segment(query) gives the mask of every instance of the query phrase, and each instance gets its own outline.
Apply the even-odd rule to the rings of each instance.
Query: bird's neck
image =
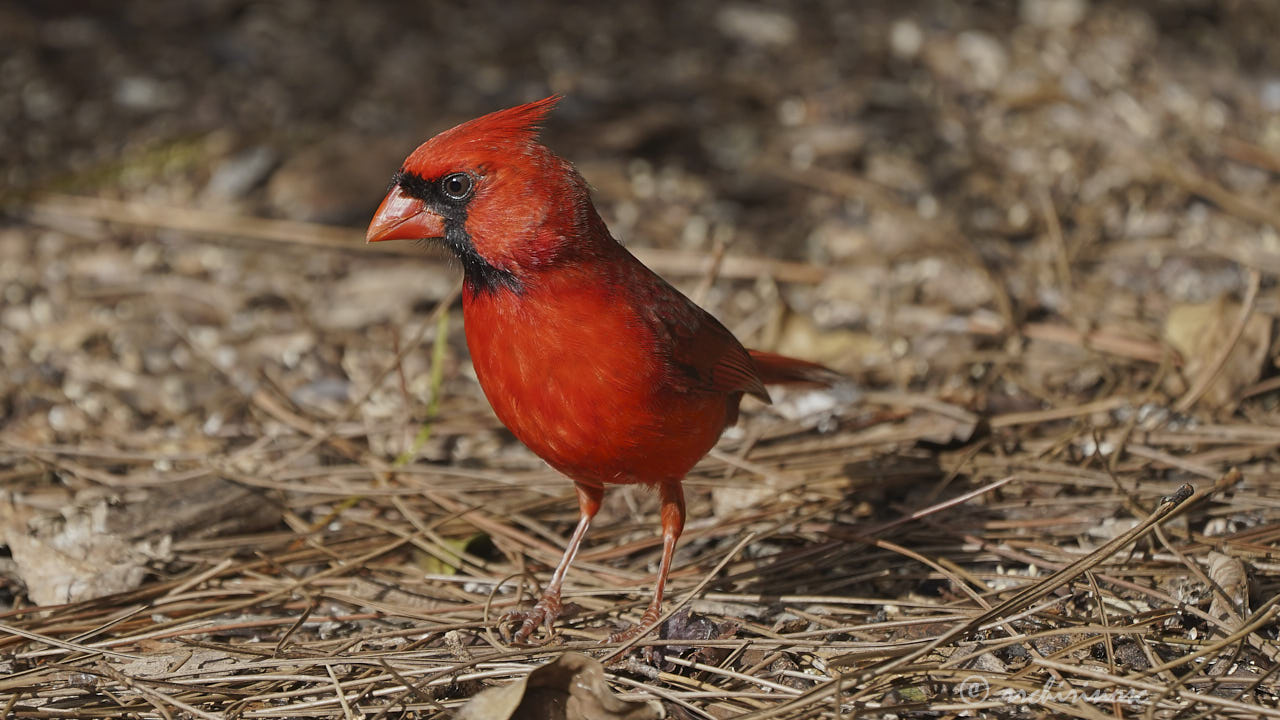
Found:
[[[529,250],[516,261],[488,261],[475,252],[455,252],[463,266],[465,295],[473,297],[512,295],[521,296],[532,287],[540,287],[574,277],[591,278],[609,274],[609,268],[638,262],[610,233],[593,208],[588,208],[589,214],[582,225],[566,232],[549,225],[537,230],[525,248],[542,248],[541,252]],[[468,249],[474,247],[468,243],[464,246]]]
[[[464,272],[464,292],[469,295],[500,293],[520,293],[523,289],[523,284],[515,273],[493,266],[477,256],[459,256]]]

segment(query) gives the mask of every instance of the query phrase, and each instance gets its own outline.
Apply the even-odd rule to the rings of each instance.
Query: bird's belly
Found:
[[[496,413],[513,434],[549,464],[578,482],[594,486],[609,483],[657,483],[681,478],[714,445],[724,425],[724,410],[709,403],[684,404],[660,413],[651,412],[650,398],[592,396],[556,388],[555,379],[549,376],[547,397],[535,397],[529,393],[487,392]],[[569,404],[559,405],[563,398]]]
[[[635,326],[596,316],[548,325],[527,317],[503,325],[490,316],[484,324],[467,319],[467,336],[477,377],[498,418],[523,443],[558,470],[581,484],[628,483],[656,483],[680,479],[715,443],[729,418],[728,399],[724,394],[681,392],[672,388],[668,370],[660,356],[644,346],[646,338],[627,335]]]

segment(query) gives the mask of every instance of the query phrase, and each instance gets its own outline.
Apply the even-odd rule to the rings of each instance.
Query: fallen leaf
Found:
[[[717,622],[706,616],[695,614],[687,607],[682,609],[666,621],[659,630],[659,638],[666,640],[679,640],[690,641],[689,645],[671,644],[660,647],[648,647],[644,648],[647,659],[656,666],[666,657],[686,657],[717,666],[729,654],[731,649],[699,645],[699,641],[724,639],[734,636],[741,628],[741,623],[731,620]],[[674,669],[673,664],[664,669]]]
[[[107,509],[105,502],[88,509],[72,509],[60,516],[40,516],[18,505],[8,503],[0,506],[0,541],[10,549],[18,576],[26,587],[28,598],[37,605],[51,605],[90,599],[136,588],[145,576],[147,557],[130,543],[106,530]],[[160,553],[168,552],[167,543]]]
[[[527,677],[505,685],[484,690],[472,698],[456,715],[457,720],[651,720],[666,717],[658,701],[629,701],[620,699],[609,690],[602,665],[596,660],[583,654],[570,652],[561,655],[551,662],[535,669]]]
[[[775,349],[779,353],[808,359],[840,368],[869,366],[887,363],[892,357],[892,351],[884,342],[869,334],[842,329],[821,329],[811,320],[805,316],[793,314],[787,317],[780,330]]]
[[[1235,630],[1242,626],[1242,618],[1250,614],[1248,603],[1248,580],[1244,565],[1239,559],[1217,552],[1210,552],[1208,556],[1209,568],[1208,576],[1222,592],[1214,592],[1209,611],[1211,616],[1225,621],[1230,629]]]
[[[281,512],[275,504],[263,502],[260,492],[217,478],[200,478],[131,492],[114,502],[99,498],[65,507],[58,512],[39,512],[15,502],[0,503],[0,546],[8,546],[17,576],[25,586],[30,600],[39,606],[88,600],[134,589],[142,583],[153,563],[171,560],[173,540],[204,538],[239,532],[253,532],[277,525]]]
[[[801,482],[799,478],[780,473],[769,473],[748,475],[740,473],[736,479],[715,484],[711,489],[712,513],[717,518],[729,518],[742,511],[758,508],[787,489],[798,486]]]
[[[1185,360],[1181,380],[1174,374],[1171,381],[1177,384],[1168,388],[1174,395],[1182,395],[1215,360],[1223,345],[1230,340],[1230,335],[1240,313],[1240,305],[1221,298],[1209,303],[1176,305],[1170,310],[1165,323],[1165,337]],[[1271,338],[1271,319],[1264,314],[1255,312],[1247,321],[1243,333],[1199,402],[1210,408],[1228,408],[1235,404],[1244,388],[1257,382],[1267,361]]]
[[[421,551],[416,551],[414,555],[416,565],[422,569],[424,573],[431,575],[454,575],[459,571],[458,567],[434,555]],[[462,553],[471,551],[473,545],[488,544],[488,536],[482,533],[478,533],[464,538],[444,538],[442,544],[445,550],[457,555]]]

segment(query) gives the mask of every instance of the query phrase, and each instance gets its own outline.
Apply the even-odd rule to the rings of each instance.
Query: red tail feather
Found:
[[[845,376],[820,364],[772,353],[756,350],[748,350],[757,370],[757,375],[763,384],[806,385],[829,387],[849,380]]]

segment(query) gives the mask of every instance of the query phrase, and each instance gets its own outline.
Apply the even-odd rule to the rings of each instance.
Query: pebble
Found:
[[[716,15],[716,26],[726,36],[757,46],[785,46],[794,43],[798,36],[798,28],[794,20],[782,12],[759,7],[744,5],[733,5],[722,8]]]
[[[914,59],[919,53],[924,44],[924,35],[918,24],[909,19],[900,19],[891,26],[889,38],[891,50],[895,57],[904,60]]]
[[[1019,7],[1019,15],[1024,23],[1041,28],[1068,28],[1074,26],[1083,20],[1088,11],[1088,0],[1021,0]]]

